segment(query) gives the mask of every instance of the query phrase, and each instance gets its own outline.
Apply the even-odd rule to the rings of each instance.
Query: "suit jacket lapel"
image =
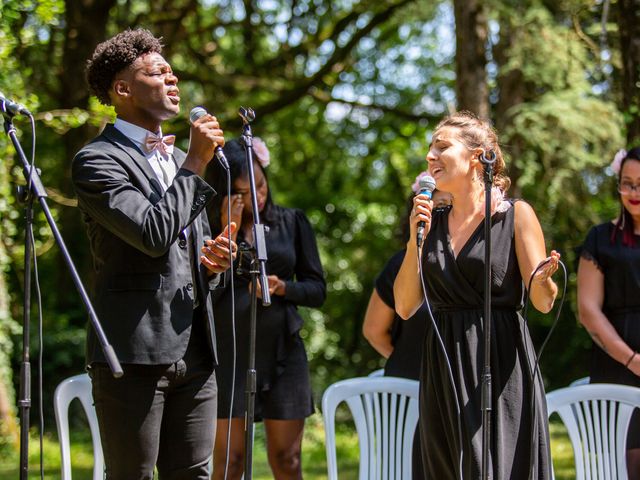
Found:
[[[174,152],[172,156],[178,170],[179,169],[180,169],[185,160],[186,156],[186,155],[183,151],[176,148],[174,148]]]
[[[103,131],[103,135],[109,139],[113,143],[127,153],[129,157],[122,157],[126,161],[130,159],[133,164],[140,169],[149,180],[149,183],[159,196],[163,196],[164,192],[158,181],[155,173],[151,166],[143,154],[134,143],[111,124],[108,124]]]

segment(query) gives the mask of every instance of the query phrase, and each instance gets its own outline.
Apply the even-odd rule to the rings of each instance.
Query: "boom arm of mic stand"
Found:
[[[15,129],[10,118],[5,116],[5,131],[10,138],[23,164],[23,173],[28,183],[30,180],[30,194],[38,198],[39,202],[48,222],[53,234],[71,274],[74,283],[88,312],[91,323],[95,331],[105,356],[105,358],[114,376],[118,378],[123,375],[123,371],[113,348],[108,341],[75,266],[48,206],[46,200],[47,194],[39,176],[37,169],[31,167],[17,138]]]

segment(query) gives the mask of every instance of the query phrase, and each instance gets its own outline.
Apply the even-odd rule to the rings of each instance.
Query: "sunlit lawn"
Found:
[[[303,446],[303,462],[304,478],[308,480],[327,479],[324,441],[324,432],[321,417],[318,413],[308,420]],[[347,425],[337,429],[338,471],[340,480],[354,480],[358,478],[358,446],[356,434]],[[552,451],[556,480],[568,480],[576,478],[573,467],[573,454],[564,428],[561,424],[551,423]],[[88,431],[75,431],[72,436],[73,480],[91,480],[93,462],[90,436]],[[56,436],[46,436],[44,443],[44,478],[48,480],[60,479],[60,455]],[[266,480],[272,478],[267,462],[262,424],[256,424],[254,456],[254,480]],[[16,454],[14,458],[0,459],[0,480],[14,480],[19,478],[19,460]],[[37,436],[33,436],[30,445],[30,479],[40,478],[39,458],[39,442]]]

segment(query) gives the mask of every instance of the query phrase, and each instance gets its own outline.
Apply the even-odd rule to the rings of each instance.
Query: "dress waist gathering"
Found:
[[[463,311],[472,312],[484,312],[484,305],[475,305],[461,304],[462,305],[445,304],[441,305],[432,305],[432,310],[434,314],[441,313],[446,313]],[[521,311],[521,306],[497,306],[491,305],[491,312],[498,312],[511,313]]]

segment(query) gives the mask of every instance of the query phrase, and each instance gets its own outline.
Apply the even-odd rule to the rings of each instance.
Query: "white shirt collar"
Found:
[[[147,134],[155,134],[155,132],[151,132],[144,128],[126,121],[118,117],[114,123],[114,127],[136,144],[137,147],[143,152],[145,152],[143,148]],[[162,136],[161,126],[158,135]]]

